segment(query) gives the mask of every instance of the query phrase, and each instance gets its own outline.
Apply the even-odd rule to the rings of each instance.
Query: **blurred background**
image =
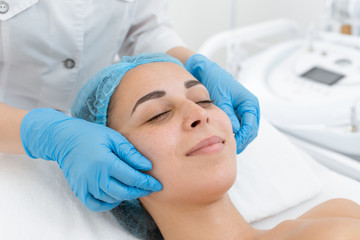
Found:
[[[170,0],[169,13],[174,22],[174,27],[191,49],[196,51],[205,40],[215,33],[226,30],[230,28],[231,11],[232,7],[231,0]],[[273,19],[282,18],[292,19],[297,21],[305,31],[310,24],[317,22],[321,14],[325,13],[326,0],[265,0],[237,0],[235,6],[236,14],[235,23],[236,27],[262,22]]]

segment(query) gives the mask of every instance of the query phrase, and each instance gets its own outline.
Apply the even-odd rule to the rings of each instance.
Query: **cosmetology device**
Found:
[[[328,0],[325,13],[322,22],[322,29],[316,31],[315,27],[310,28],[305,39],[284,42],[266,51],[255,58],[252,66],[241,77],[248,80],[250,88],[260,97],[263,114],[275,125],[284,132],[304,140],[350,156],[360,161],[360,47],[360,0]]]
[[[245,85],[259,97],[263,115],[282,131],[305,140],[356,158],[360,157],[360,61],[360,51],[355,48],[321,40],[309,43],[299,40],[280,44],[263,53],[252,60],[251,67],[245,69],[241,77],[246,80]]]

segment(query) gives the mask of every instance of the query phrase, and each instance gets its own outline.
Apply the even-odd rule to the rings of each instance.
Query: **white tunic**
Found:
[[[83,84],[95,73],[106,66],[112,64],[115,56],[132,55],[143,52],[164,52],[176,46],[184,46],[183,42],[171,28],[171,21],[166,14],[167,8],[167,0],[0,0],[0,101],[15,107],[28,110],[41,107],[51,107],[68,113],[72,103]]]

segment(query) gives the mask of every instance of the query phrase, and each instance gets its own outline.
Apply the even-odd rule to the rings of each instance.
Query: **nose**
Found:
[[[184,119],[184,129],[188,131],[199,127],[205,124],[209,123],[209,119],[208,112],[203,108],[197,104],[191,101],[189,101],[183,105]]]

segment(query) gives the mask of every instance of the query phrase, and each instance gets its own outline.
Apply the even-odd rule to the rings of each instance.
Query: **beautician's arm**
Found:
[[[21,141],[20,132],[21,123],[23,118],[27,113],[27,111],[14,108],[0,102],[0,152],[2,153],[21,154],[25,154],[25,152]]]
[[[168,53],[167,54],[178,59],[185,65],[187,60],[193,55],[196,53],[187,48],[180,46],[179,47],[175,47],[166,52]]]

